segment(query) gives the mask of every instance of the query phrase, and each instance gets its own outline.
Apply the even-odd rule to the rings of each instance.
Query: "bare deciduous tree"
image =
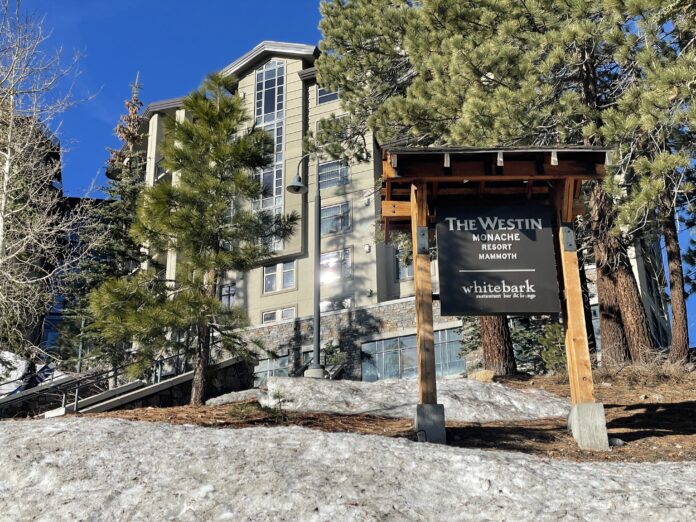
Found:
[[[69,78],[74,62],[65,67],[61,65],[60,54],[48,54],[44,49],[46,38],[40,22],[22,13],[21,0],[0,0],[0,343],[3,349],[26,353],[36,349],[41,320],[50,308],[60,291],[61,276],[75,267],[78,260],[90,250],[86,242],[76,240],[79,227],[85,223],[90,205],[79,201],[73,205],[63,194],[61,180],[61,149],[55,133],[56,118],[69,105],[69,92],[60,94],[61,84]]]

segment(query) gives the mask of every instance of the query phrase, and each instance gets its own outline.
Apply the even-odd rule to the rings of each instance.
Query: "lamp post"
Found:
[[[315,204],[314,243],[314,286],[313,291],[314,295],[313,306],[313,356],[311,364],[304,374],[305,377],[318,378],[324,378],[324,369],[320,362],[320,335],[321,331],[320,314],[320,278],[321,271],[320,267],[321,245],[321,198],[320,194],[319,179],[316,180]],[[296,175],[291,182],[286,188],[289,193],[302,195],[308,193],[308,186],[302,182],[301,169],[304,163],[312,154],[309,153],[302,156],[298,163]]]

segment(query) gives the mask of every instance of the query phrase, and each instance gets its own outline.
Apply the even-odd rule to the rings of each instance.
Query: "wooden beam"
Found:
[[[383,178],[388,179],[397,178],[398,174],[396,170],[392,165],[390,160],[388,159],[382,162],[383,172]]]
[[[427,227],[427,187],[425,183],[411,185],[411,215],[415,295],[419,392],[419,404],[437,404],[433,324],[432,295],[432,285],[430,267],[430,255],[426,252],[420,253],[418,247],[418,228]]]
[[[565,179],[563,186],[563,197],[561,211],[561,218],[563,222],[572,222],[573,218],[573,203],[574,185],[573,180],[569,179]]]
[[[528,192],[526,186],[512,187],[499,187],[487,185],[484,191],[484,195],[524,195]],[[438,195],[444,196],[447,195],[478,195],[478,188],[450,187],[438,187]],[[406,196],[410,194],[410,189],[404,188],[393,188],[391,192],[393,196]],[[532,194],[548,194],[551,190],[546,186],[532,186]],[[382,189],[382,196],[386,201],[386,190]]]
[[[564,174],[552,175],[548,174],[540,175],[535,175],[527,173],[523,174],[509,174],[506,167],[505,173],[501,175],[491,176],[473,173],[464,175],[463,174],[447,176],[435,175],[413,176],[400,176],[396,178],[384,177],[393,183],[406,184],[411,184],[425,181],[430,182],[450,183],[467,181],[474,182],[482,181],[493,182],[524,181],[532,179],[536,181],[540,181],[544,180],[549,181],[569,179],[586,180],[596,179],[600,178],[586,171],[580,174]]]
[[[393,217],[411,217],[411,204],[409,201],[405,201],[383,200],[382,203],[382,216],[386,218]]]
[[[565,298],[566,337],[565,339],[568,371],[571,391],[571,398],[572,404],[589,403],[595,402],[594,391],[585,318],[579,272],[579,265],[572,223],[564,223],[559,229],[559,243]]]

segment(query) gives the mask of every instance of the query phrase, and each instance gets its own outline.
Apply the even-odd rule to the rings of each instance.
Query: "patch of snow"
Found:
[[[413,418],[418,400],[418,383],[412,380],[382,380],[370,383],[357,381],[339,381],[305,378],[269,377],[266,385],[268,392],[260,397],[259,401],[263,406],[276,407],[281,400],[284,409],[298,411],[307,411],[349,414],[368,414],[400,418]],[[444,405],[446,419],[468,422],[489,422],[501,420],[522,420],[539,418],[568,416],[570,406],[566,400],[541,390],[520,390],[509,388],[500,384],[475,381],[460,377],[444,378],[437,382],[438,402]]]
[[[217,429],[104,419],[73,418],[26,422],[4,421],[0,430],[0,519],[17,521],[32,520],[313,520],[317,521],[372,520],[696,520],[696,499],[691,487],[696,480],[696,463],[579,463],[539,458],[517,453],[456,448],[374,436],[345,433],[328,433],[297,427]]]
[[[265,396],[264,392],[256,388],[246,390],[234,392],[231,392],[208,400],[204,403],[209,406],[216,405],[222,405],[230,403],[254,399],[258,400]]]
[[[28,361],[17,355],[8,351],[0,351],[0,397],[13,391],[21,385],[21,382],[8,382],[14,381],[22,377],[28,366]]]

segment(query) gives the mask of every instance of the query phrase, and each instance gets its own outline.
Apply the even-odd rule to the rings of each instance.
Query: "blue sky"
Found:
[[[139,71],[143,88],[141,96],[145,103],[184,95],[196,88],[206,74],[220,69],[264,40],[272,40],[316,44],[320,40],[318,0],[142,0],[24,0],[24,8],[44,20],[44,30],[52,32],[47,47],[56,49],[62,47],[67,62],[76,51],[82,55],[78,65],[80,72],[74,83],[75,98],[83,100],[64,114],[60,134],[65,151],[63,171],[65,190],[72,195],[83,195],[94,178],[98,184],[104,184],[103,167],[108,155],[106,148],[119,145],[112,131],[124,110],[123,102],[130,94],[130,85]]]
[[[74,93],[81,101],[64,114],[61,129],[61,140],[65,150],[63,171],[65,190],[72,195],[83,195],[94,180],[97,185],[104,184],[103,167],[108,155],[106,148],[119,145],[112,132],[123,110],[123,102],[130,94],[130,85],[139,71],[143,87],[141,97],[145,103],[184,95],[197,87],[203,76],[228,64],[263,40],[271,40],[313,44],[319,41],[319,0],[257,0],[252,2],[239,0],[24,0],[24,7],[36,15],[44,18],[44,28],[52,33],[47,47],[62,48],[67,61],[76,51],[82,55],[79,64],[80,75],[75,80]],[[688,301],[690,338],[696,337],[696,298]],[[689,233],[685,230],[680,237],[684,247],[688,244]]]

